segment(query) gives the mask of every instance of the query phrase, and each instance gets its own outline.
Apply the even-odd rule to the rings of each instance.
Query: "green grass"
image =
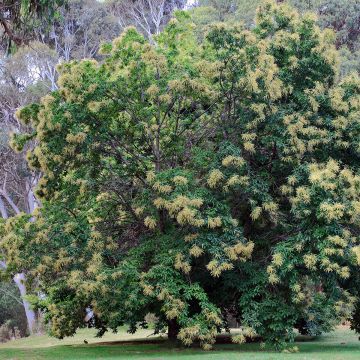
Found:
[[[300,348],[300,353],[287,354],[266,350],[260,350],[259,344],[231,345],[233,344],[216,345],[214,351],[206,352],[201,350],[170,346],[168,342],[160,340],[154,344],[154,338],[148,337],[150,331],[142,331],[135,335],[129,335],[123,331],[118,334],[108,334],[100,340],[94,337],[94,332],[90,330],[82,330],[75,336],[61,341],[44,336],[32,337],[9,342],[0,345],[0,360],[118,360],[128,359],[139,360],[153,359],[158,360],[176,359],[183,360],[281,360],[285,359],[298,360],[360,360],[360,343],[356,334],[347,329],[342,328],[333,333],[328,334],[311,341],[305,341],[299,338],[295,345]],[[83,339],[89,341],[88,345],[84,344]],[[149,340],[147,344],[143,339]]]

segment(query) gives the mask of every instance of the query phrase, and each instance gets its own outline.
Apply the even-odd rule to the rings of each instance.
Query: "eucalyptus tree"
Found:
[[[110,11],[105,2],[100,2],[96,0],[70,0],[64,5],[58,8],[58,16],[50,22],[44,21],[42,26],[38,27],[36,32],[38,40],[52,47],[62,61],[69,61],[73,59],[93,58],[97,58],[100,45],[105,42],[109,41],[118,35],[121,31],[121,26],[114,15]]]
[[[25,213],[31,214],[38,204],[33,192],[39,177],[39,173],[30,170],[24,157],[25,152],[18,154],[10,147],[10,133],[26,132],[26,128],[16,119],[14,115],[17,108],[37,100],[48,92],[55,89],[56,76],[55,71],[55,66],[58,61],[57,54],[42,43],[32,42],[28,46],[22,47],[12,56],[4,56],[1,61],[0,72],[0,216],[4,221]],[[20,268],[13,278],[22,296],[22,300],[28,323],[28,328],[30,333],[36,330],[36,315],[26,298],[27,293],[26,286],[26,271]],[[7,269],[7,259],[3,255],[3,250],[0,245],[0,264],[3,269]]]
[[[2,31],[2,45],[10,51],[11,46],[11,42],[18,46],[28,42],[33,39],[32,35],[32,31],[38,24],[39,19],[44,18],[48,21],[56,16],[56,11],[59,6],[64,4],[65,0],[2,0],[0,3],[0,24]]]
[[[185,0],[134,0],[136,1],[128,0],[107,0],[108,6],[112,14],[116,16],[123,29],[128,26],[134,26],[152,42],[154,41],[154,36],[159,35],[164,27],[171,18],[174,11],[178,9],[182,9],[185,5]]]

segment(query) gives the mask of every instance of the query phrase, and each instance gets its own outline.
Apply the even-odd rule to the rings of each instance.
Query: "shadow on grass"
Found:
[[[262,351],[258,343],[249,343],[241,345],[232,344],[229,336],[225,334],[219,337],[213,351],[205,352],[196,344],[190,348],[185,347],[178,343],[171,342],[164,338],[158,338],[104,342],[88,344],[68,345],[53,346],[44,348],[16,348],[0,349],[0,360],[7,360],[114,360],[145,360],[149,359],[158,360],[178,359],[183,360],[281,360],[285,359],[304,360],[360,360],[360,344],[356,335],[348,330],[342,330],[316,338],[299,336],[294,343],[301,349],[299,354],[287,354],[279,353],[269,347]]]

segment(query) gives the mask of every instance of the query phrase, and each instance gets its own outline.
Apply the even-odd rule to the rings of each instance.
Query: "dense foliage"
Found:
[[[335,45],[340,51],[340,55],[341,65],[340,76],[346,75],[354,71],[360,72],[360,58],[359,54],[360,48],[360,4],[358,0],[282,0],[277,2],[287,3],[292,6],[301,13],[305,13],[310,11],[316,14],[318,18],[318,24],[321,29],[329,28],[334,30],[336,35]],[[219,21],[223,21],[234,24],[240,21],[248,28],[254,27],[254,16],[257,8],[262,0],[198,0],[198,5],[189,11],[192,13],[193,20],[197,25],[197,35],[202,37],[209,25]]]
[[[10,47],[12,42],[18,45],[29,42],[31,38],[30,32],[38,25],[39,19],[44,18],[48,21],[56,16],[56,11],[58,6],[65,4],[65,0],[2,0],[0,6],[0,28],[2,31],[0,34],[2,40],[0,44],[3,45],[4,39],[8,47]]]
[[[43,296],[33,300],[45,313],[54,335],[61,337],[72,334],[80,327],[90,323],[102,332],[128,323],[133,332],[137,326],[146,326],[144,318],[150,312],[157,316],[156,331],[169,326],[169,335],[176,336],[187,345],[198,339],[206,350],[210,348],[219,329],[226,328],[229,316],[237,317],[244,331],[233,340],[241,343],[256,335],[278,347],[293,339],[293,329],[316,335],[331,329],[353,311],[356,299],[360,254],[358,238],[360,209],[359,138],[360,81],[354,74],[338,82],[338,59],[332,31],[321,31],[312,15],[300,16],[287,6],[267,1],[258,8],[255,28],[246,30],[240,26],[215,25],[199,45],[194,27],[185,13],[178,13],[152,45],[132,27],[111,43],[103,46],[104,63],[86,59],[61,65],[57,91],[18,112],[18,117],[35,131],[14,137],[12,145],[20,150],[31,140],[38,145],[27,154],[28,164],[43,173],[36,192],[43,205],[31,215],[22,215],[9,219],[3,227],[4,235],[1,244],[5,252],[8,273],[25,270]],[[88,323],[84,319],[89,312],[94,315]]]

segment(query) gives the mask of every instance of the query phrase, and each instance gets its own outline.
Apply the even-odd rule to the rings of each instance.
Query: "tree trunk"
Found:
[[[172,341],[176,341],[179,333],[180,328],[176,320],[177,319],[173,319],[168,321],[168,339]]]
[[[19,273],[14,276],[14,281],[18,287],[19,290],[21,295],[24,308],[27,320],[29,333],[32,334],[35,332],[36,328],[36,316],[35,312],[31,307],[28,301],[26,301],[25,297],[27,293],[26,290],[25,281],[25,277],[24,273]]]

